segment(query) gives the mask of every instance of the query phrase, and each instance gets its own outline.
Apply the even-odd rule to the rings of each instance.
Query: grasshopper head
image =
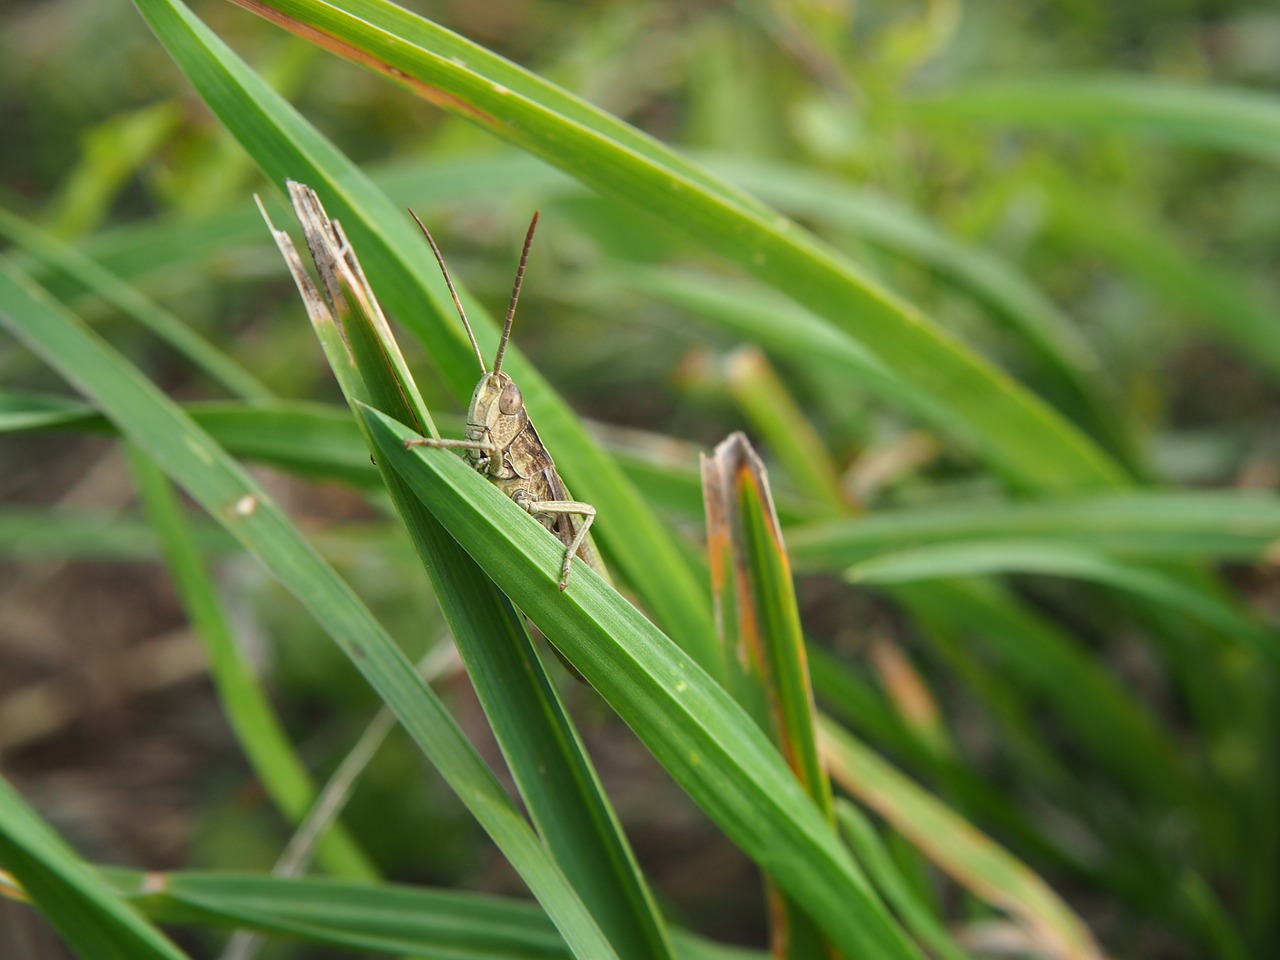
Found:
[[[478,428],[477,432],[504,450],[525,427],[527,420],[521,393],[518,387],[508,374],[489,372],[482,376],[473,394],[468,419],[470,428]]]

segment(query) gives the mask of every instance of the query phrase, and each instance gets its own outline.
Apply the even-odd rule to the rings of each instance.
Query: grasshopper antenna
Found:
[[[447,267],[440,251],[429,230],[413,210],[408,208],[411,215],[425,236],[435,256],[479,363],[482,372],[487,372],[483,357],[458,295],[451,280]],[[499,363],[502,351],[500,347],[498,358]],[[523,257],[520,268],[523,273]],[[511,309],[514,310],[514,298]],[[508,331],[510,326],[510,321],[508,321]]]
[[[535,211],[527,231],[518,266],[508,310],[494,363],[493,375],[499,374],[512,327],[520,290],[533,237],[540,213]]]

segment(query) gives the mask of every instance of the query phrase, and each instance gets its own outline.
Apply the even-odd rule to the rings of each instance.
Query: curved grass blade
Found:
[[[136,369],[8,264],[0,260],[0,321],[59,373],[93,399],[125,435],[154,460],[301,601],[375,689],[520,874],[578,957],[614,957],[612,949],[552,858],[437,697],[353,591],[309,545],[257,483]]]
[[[1154,136],[1191,144],[1222,148],[1271,162],[1280,162],[1280,99],[1263,93],[1233,88],[1197,86],[1123,75],[1103,77],[1092,75],[979,82],[939,96],[919,100],[911,106],[915,115],[931,122],[983,122],[1039,128],[1119,132]]]
[[[1107,771],[1114,785],[1125,785],[1140,809],[1192,811],[1200,801],[1191,786],[1189,765],[1182,760],[1186,748],[1180,748],[1122,684],[1086,653],[1081,643],[995,581],[972,578],[960,580],[938,580],[893,586],[892,596],[909,608],[920,623],[944,622],[1002,678],[1032,697],[1060,721],[1068,732]]]
[[[963,244],[940,230],[921,215],[882,195],[850,187],[847,181],[791,165],[713,156],[705,158],[709,166],[792,216],[847,231],[891,253],[920,264],[965,293],[1003,322],[1037,362],[1036,391],[1057,400],[1076,421],[1108,445],[1109,449],[1133,468],[1137,461],[1132,438],[1104,384],[1099,381],[1102,365],[1095,351],[1066,314],[1016,268],[992,252]]]
[[[114,307],[129,316],[183,355],[208,376],[234,394],[248,400],[271,400],[275,394],[263,383],[171,313],[152,301],[132,286],[77,250],[60,242],[7,211],[0,209],[0,235],[5,235],[46,264],[76,281]]]
[[[724,377],[730,393],[773,453],[796,489],[824,511],[843,514],[850,507],[841,488],[838,470],[817,432],[804,411],[760,350],[751,346],[736,349],[725,361]]]
[[[1037,875],[964,820],[896,770],[831,721],[820,720],[820,732],[823,750],[835,780],[883,817],[934,862],[975,894],[1017,916],[1038,941],[1054,956],[1076,960],[1101,960],[1101,955],[1086,926]]]
[[[1263,559],[1280,539],[1280,497],[1267,492],[1238,490],[1174,491],[1146,490],[1108,496],[1017,502],[999,500],[971,501],[936,506],[922,505],[906,510],[883,510],[855,518],[818,521],[788,529],[787,542],[791,556],[801,568],[835,570],[912,548],[969,542],[1026,540],[1047,541],[1100,551],[1115,556],[1152,559]]]
[[[801,785],[830,823],[834,821],[829,780],[817,753],[814,729],[814,704],[792,579],[764,467],[744,435],[735,432],[702,461],[709,559],[728,688],[757,725],[776,744]],[[814,927],[801,902],[784,895],[769,876],[768,898],[772,919],[771,942],[777,954],[796,960],[828,957],[832,948]]]
[[[261,242],[261,216],[246,196],[218,211],[179,218],[165,216],[111,227],[84,239],[78,249],[123,280],[136,281],[181,270],[228,251],[241,251]],[[393,200],[400,211],[409,204],[419,208],[441,203],[491,198],[508,187],[538,193],[572,190],[579,193],[582,189],[564,174],[530,156],[512,150],[499,154],[469,155],[459,159],[439,158],[427,166],[416,160],[369,167],[371,179]],[[50,273],[39,261],[14,255],[16,262],[57,296],[63,292],[63,279]]]
[[[1097,196],[1097,191],[1086,192],[1059,182],[1050,189],[1051,212],[1050,232],[1066,244],[1100,254],[1141,283],[1151,296],[1182,316],[1188,314],[1202,330],[1229,346],[1244,362],[1261,367],[1273,378],[1280,376],[1280,339],[1275,328],[1280,305],[1273,294],[1242,270],[1207,262],[1182,246],[1167,224],[1156,223],[1139,212],[1108,204]]]
[[[842,832],[881,890],[905,923],[939,960],[967,960],[967,956],[922,899],[915,895],[868,817],[849,801],[841,799],[836,802],[835,813]]]
[[[1065,544],[1027,540],[994,540],[960,544],[945,544],[888,554],[848,568],[845,576],[854,581],[872,584],[890,584],[959,576],[975,576],[1002,573],[1034,573],[1085,579],[1124,590],[1145,598],[1165,608],[1182,611],[1231,638],[1253,648],[1273,662],[1280,660],[1280,644],[1273,632],[1261,626],[1202,584],[1194,589],[1186,577],[1139,564],[1115,559],[1096,551]]]
[[[4,778],[0,776],[0,866],[15,878],[24,893],[78,955],[106,960],[183,960],[187,956],[128,905],[44,823]]]
[[[869,887],[817,807],[752,720],[691,658],[576,558],[572,578],[563,593],[557,585],[562,546],[544,528],[455,457],[441,450],[403,447],[416,434],[374,410],[362,412],[378,446],[378,458],[393,466],[413,491],[486,572],[598,690],[677,781],[738,846],[762,865],[788,894],[802,903],[827,936],[846,953],[893,960],[920,956]]]
[[[253,874],[185,872],[143,874],[115,869],[101,871],[117,892],[159,922],[219,926],[249,927],[263,933],[300,938],[332,948],[408,955],[434,960],[455,960],[464,956],[472,960],[564,960],[572,955],[543,912],[526,900],[412,886],[387,884],[369,885],[319,878],[284,879]],[[763,960],[763,953],[722,947],[678,930],[674,935],[681,960]]]
[[[660,916],[584,748],[553,689],[518,613],[458,544],[412,494],[379,454],[377,458],[391,495],[422,560],[488,719],[540,835],[622,958],[669,958],[671,951]],[[286,232],[270,228],[297,284],[318,339],[352,407],[370,403],[434,432],[434,427],[354,250],[310,188],[290,181],[288,190],[321,281],[318,291],[305,272]]]
[[[294,825],[304,818],[317,796],[315,785],[293,748],[276,713],[235,640],[234,631],[224,611],[174,489],[162,472],[143,454],[129,446],[129,459],[138,495],[160,539],[170,577],[209,662],[209,671],[227,720],[268,797]],[[339,823],[319,843],[318,854],[322,862],[336,875],[357,879],[372,880],[379,875],[349,832]]]
[[[279,0],[269,6],[257,0],[236,0],[251,9],[339,53],[396,78],[416,94],[453,111],[558,166],[603,194],[627,200],[679,229],[851,334],[926,402],[919,409],[979,452],[1016,484],[1035,489],[1092,489],[1122,486],[1125,479],[1116,464],[1059,415],[909,305],[874,285],[840,256],[780,216],[621,123],[469,41],[382,0],[346,0],[341,5],[302,0]]]
[[[739,683],[757,688],[757,695],[744,697],[744,708],[758,701],[763,708],[755,717],[762,730],[771,734],[802,786],[830,821],[833,815],[829,782],[817,753],[814,729],[814,702],[791,573],[764,466],[743,434],[735,433],[716,447],[713,457],[703,457],[702,468],[711,564],[720,582],[716,595],[722,610],[732,608],[735,632],[722,637],[728,660],[736,667]]]
[[[356,168],[214,36],[179,0],[137,0],[138,9],[210,107],[274,183],[299,179],[324,192],[327,205],[360,252],[362,263],[385,308],[423,340],[440,374],[461,402],[469,398],[474,382],[474,357],[458,323],[452,302],[426,244],[409,219]],[[706,664],[714,661],[713,632],[704,588],[670,534],[612,460],[593,442],[576,417],[514,348],[507,353],[506,368],[520,384],[526,404],[570,489],[596,506],[602,518],[627,518],[627,532],[603,519],[593,532],[613,570],[621,571],[661,621]],[[498,328],[478,305],[468,301],[468,313],[484,353],[492,355]]]

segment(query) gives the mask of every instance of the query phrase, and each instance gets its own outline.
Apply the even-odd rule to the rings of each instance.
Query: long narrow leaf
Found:
[[[130,463],[140,498],[160,538],[169,573],[210,664],[210,673],[229,723],[260,782],[279,809],[295,823],[301,820],[315,799],[316,790],[308,772],[291,745],[281,723],[234,637],[234,631],[201,558],[195,539],[183,515],[176,491],[159,469],[142,454],[131,447]],[[336,874],[355,879],[375,879],[377,872],[346,829],[340,823],[319,843],[319,858]]]
[[[694,661],[578,559],[565,591],[557,587],[563,547],[539,524],[453,456],[441,450],[405,449],[403,443],[415,434],[372,410],[364,413],[380,452],[477,562],[581,672],[630,726],[686,791],[746,853],[764,866],[790,896],[800,900],[834,943],[850,954],[889,959],[919,956],[871,890],[819,810],[757,726]]]
[[[918,787],[832,722],[822,723],[823,746],[835,779],[878,813],[957,880],[988,901],[1010,911],[1027,925],[1039,943],[1049,947],[1055,956],[1077,960],[1098,960],[1101,955],[1087,928],[1039,877],[938,801]]]
[[[159,922],[244,927],[342,949],[409,955],[436,960],[539,960],[563,960],[571,955],[545,914],[526,900],[405,885],[355,883],[318,878],[285,879],[258,875],[191,872],[141,874],[129,871],[103,870],[110,885]],[[684,960],[760,960],[760,953],[722,947],[687,933],[677,933],[678,954]]]
[[[82,956],[110,960],[182,960],[187,956],[118,897],[37,815],[6,780],[0,776],[0,868],[11,874],[67,943]]]
[[[392,75],[414,91],[561,167],[602,194],[622,198],[682,229],[698,241],[846,330],[927,401],[921,408],[945,421],[943,426],[981,451],[997,468],[1023,486],[1051,489],[1107,488],[1125,482],[1117,466],[1061,417],[910,306],[880,289],[837,254],[789,222],[614,119],[468,41],[383,0],[346,0],[342,4],[300,0],[278,0],[269,7],[256,1],[244,5],[348,57]]]
[[[725,673],[739,702],[779,748],[800,783],[828,820],[834,822],[830,785],[816,748],[813,693],[808,671],[793,582],[764,466],[743,433],[735,433],[717,446],[712,457],[703,457],[702,467],[713,590],[725,653]],[[831,947],[814,929],[802,902],[780,894],[770,876],[769,899],[773,920],[771,941],[780,955],[795,959],[828,957]]]
[[[227,48],[177,0],[135,0],[149,24],[213,110],[274,184],[293,178],[324,192],[327,206],[359,250],[363,265],[386,310],[426,341],[439,373],[461,401],[469,397],[474,383],[475,359],[461,330],[451,300],[425,242],[405,214],[376,189],[371,182]],[[596,526],[599,541],[612,565],[621,570],[661,621],[706,664],[713,660],[711,621],[704,589],[668,532],[612,460],[594,443],[574,415],[514,347],[507,352],[506,367],[520,385],[524,400],[574,494],[594,504],[603,520]],[[497,340],[497,327],[477,304],[468,303],[468,312],[482,347],[491,356]]]
[[[1239,89],[1205,87],[1124,75],[1108,77],[1070,75],[975,83],[941,96],[921,100],[913,106],[917,115],[933,122],[976,121],[1043,128],[1079,129],[1089,131],[1114,130],[1233,150],[1272,162],[1280,162],[1280,100],[1262,93]]]
[[[541,837],[622,958],[669,958],[671,949],[655,905],[584,748],[549,681],[517,611],[381,458],[377,458],[392,498],[418,550],[500,746]],[[323,298],[305,273],[287,233],[271,228],[302,296],[318,338],[352,406],[371,402],[405,420],[428,425],[432,423],[353,249],[328,218],[316,194],[303,184],[289,183],[290,194],[320,278]]]
[[[432,761],[524,879],[579,957],[612,957],[608,943],[530,827],[430,688],[353,591],[318,555],[257,483],[136,369],[24,277],[0,263],[0,321],[70,382],[88,394],[130,440],[147,453],[300,600],[394,711],[404,727]]]

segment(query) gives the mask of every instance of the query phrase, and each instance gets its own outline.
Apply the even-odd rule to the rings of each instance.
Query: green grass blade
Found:
[[[959,242],[920,215],[885,196],[850,186],[847,180],[816,173],[809,169],[763,161],[709,157],[708,165],[791,216],[853,234],[897,256],[922,265],[979,303],[1004,324],[1036,362],[1034,389],[1061,404],[1066,412],[1128,462],[1136,460],[1128,430],[1104,384],[1099,382],[1100,358],[1072,321],[1034,283],[994,253]]]
[[[1153,559],[1221,559],[1252,560],[1261,558],[1280,537],[1280,497],[1261,491],[1235,490],[1176,491],[1146,490],[1111,496],[1017,502],[998,500],[969,500],[952,504],[913,506],[909,509],[884,510],[855,518],[817,521],[788,529],[787,542],[791,556],[801,568],[836,570],[909,548],[998,540],[1038,540],[1091,549],[1117,556]]]
[[[1168,224],[1155,222],[1137,212],[1100,201],[1096,190],[1088,192],[1059,183],[1051,188],[1051,233],[1065,244],[1102,255],[1143,285],[1152,297],[1182,317],[1187,315],[1209,334],[1230,347],[1245,362],[1263,367],[1272,378],[1280,376],[1280,337],[1275,330],[1275,319],[1280,308],[1274,295],[1247,273],[1232,267],[1206,262],[1181,245]]]
[[[366,607],[302,537],[256,482],[137,370],[8,264],[0,264],[0,321],[66,379],[90,396],[119,429],[177,482],[300,600],[372,685],[524,879],[579,957],[612,957],[612,949],[530,827],[437,698]]]
[[[274,395],[268,387],[174,315],[153,302],[135,288],[75,249],[62,243],[7,211],[0,209],[0,235],[7,236],[47,265],[73,279],[112,306],[129,316],[183,355],[208,376],[235,395],[251,400],[270,400]]]
[[[0,776],[0,866],[18,882],[25,893],[71,948],[83,957],[99,960],[183,960],[187,956],[122,900],[35,814],[6,779]]]
[[[1024,487],[1052,489],[1107,488],[1125,482],[1116,464],[1051,409],[910,306],[876,286],[839,255],[791,223],[616,120],[458,36],[382,0],[347,0],[342,6],[299,0],[275,2],[287,27],[295,17],[311,26],[307,37],[385,71],[390,70],[418,94],[443,105],[558,166],[602,194],[628,201],[669,223],[849,333],[925,400],[919,407],[943,421],[940,425],[980,451],[1000,472]]]
[[[299,938],[334,948],[454,960],[464,956],[472,960],[562,960],[572,955],[543,912],[526,900],[414,886],[385,884],[372,885],[318,878],[284,879],[253,874],[185,872],[144,874],[121,870],[103,870],[103,874],[120,895],[129,898],[142,911],[161,922],[246,927],[265,933]],[[725,948],[684,932],[675,932],[681,960],[763,960],[763,953]]]
[[[814,728],[814,704],[793,582],[764,466],[743,434],[737,432],[717,446],[712,457],[703,457],[702,466],[709,558],[728,688],[761,730],[773,740],[804,789],[829,822],[834,822],[830,784],[817,752]],[[770,940],[777,954],[798,960],[829,957],[832,947],[814,927],[801,902],[781,894],[769,876],[769,904],[772,921]]]
[[[834,779],[889,822],[940,867],[980,897],[1018,917],[1042,946],[1055,956],[1091,960],[1102,957],[1086,926],[1037,875],[928,793],[914,784],[833,722],[821,722],[822,743]]]
[[[1181,751],[1129,692],[1082,649],[1082,644],[997,583],[972,579],[898,585],[892,592],[921,622],[940,621],[961,632],[962,642],[979,653],[1013,687],[1032,696],[1071,733],[1071,738],[1107,769],[1114,783],[1126,785],[1138,805],[1164,810],[1193,808],[1196,802]]]
[[[441,376],[461,402],[469,397],[475,381],[475,360],[426,243],[404,211],[392,204],[370,181],[258,77],[177,0],[137,0],[145,19],[209,105],[274,184],[291,177],[323,192],[331,214],[343,224],[385,309],[424,340]],[[508,351],[506,368],[519,383],[531,415],[574,495],[595,505],[602,519],[593,530],[612,567],[621,571],[661,621],[705,663],[714,660],[713,631],[705,590],[658,517],[537,372],[513,349]],[[479,306],[470,301],[467,311],[485,354],[492,357],[498,328]]]
[[[830,939],[850,955],[870,955],[887,959],[919,956],[869,888],[819,810],[754,723],[695,662],[578,559],[566,591],[557,589],[563,546],[527,514],[457,459],[441,450],[404,449],[402,442],[415,434],[372,410],[365,412],[369,428],[378,443],[378,458],[392,465],[457,540],[626,721],[683,788],[747,854],[762,864],[789,895],[802,902]]]
[[[1273,631],[1267,630],[1211,589],[1190,583],[1186,577],[1141,564],[1116,559],[1096,551],[1065,544],[1031,540],[994,540],[916,548],[889,554],[853,566],[845,573],[851,580],[871,584],[890,584],[960,576],[975,576],[1002,573],[1033,573],[1076,578],[1108,585],[1135,594],[1168,609],[1174,609],[1190,615],[1236,641],[1252,647],[1273,662],[1280,658],[1280,646]]]
[[[140,499],[160,539],[170,576],[208,659],[211,677],[229,723],[268,796],[292,823],[300,823],[316,798],[316,786],[289,741],[283,727],[239,646],[172,485],[158,468],[134,447],[129,447],[130,464]],[[339,823],[320,841],[317,852],[322,863],[337,876],[369,880],[379,875],[349,833]]]
[[[967,954],[961,949],[926,903],[916,896],[894,862],[881,838],[868,817],[849,801],[842,799],[836,802],[835,812],[842,832],[876,884],[905,923],[940,960],[966,960]]]
[[[838,471],[824,444],[803,409],[759,350],[754,348],[740,348],[725,360],[725,380],[729,391],[749,421],[772,452],[798,492],[820,508],[835,513],[843,513],[849,506],[840,487]]]
[[[622,958],[660,958],[672,955],[660,916],[583,746],[549,680],[516,609],[378,455],[390,495],[415,544],[481,702],[529,812],[545,843]],[[271,228],[304,299],[314,329],[352,407],[370,402],[400,419],[434,428],[375,296],[364,277],[355,251],[338,233],[312,190],[293,182],[288,188],[325,292],[323,299],[305,274],[287,234]]]
[[[940,96],[918,101],[912,108],[917,117],[933,122],[984,122],[1044,129],[1077,129],[1085,131],[1113,131],[1154,136],[1190,144],[1222,148],[1272,162],[1280,162],[1280,100],[1268,94],[1238,89],[1206,87],[1118,75],[1109,77],[1070,76],[994,81],[971,85]]]
[[[482,960],[517,960],[524,957],[562,960],[571,956],[562,938],[537,905],[526,901],[406,886],[363,884],[319,878],[284,879],[257,874],[175,873],[142,875],[123,871],[106,871],[114,888],[151,916],[168,923],[251,929],[261,933],[298,938],[337,949],[406,954],[417,957],[453,960],[461,955]]]
[[[716,597],[721,608],[734,607],[736,633],[722,637],[728,660],[746,675],[739,680],[760,690],[748,702],[762,701],[766,705],[763,715],[756,718],[762,729],[771,734],[802,785],[829,820],[833,815],[829,782],[818,756],[814,728],[814,703],[791,571],[764,467],[744,435],[736,432],[718,446],[713,456],[703,460],[709,551],[713,568],[727,572]]]

